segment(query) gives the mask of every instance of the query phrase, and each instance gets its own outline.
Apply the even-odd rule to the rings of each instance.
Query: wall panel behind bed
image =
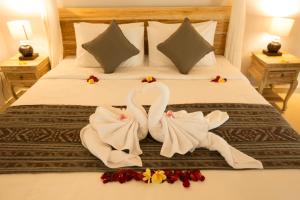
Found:
[[[76,44],[73,23],[78,22],[103,23],[110,23],[114,19],[119,23],[144,22],[147,27],[147,21],[158,21],[168,23],[181,23],[185,17],[189,17],[193,23],[201,22],[210,20],[214,20],[218,22],[215,38],[215,51],[217,55],[224,55],[226,39],[230,16],[231,7],[227,6],[222,6],[218,7],[144,7],[122,8],[64,8],[60,9],[60,21],[62,32],[64,51],[64,57],[74,55],[76,54]],[[145,33],[145,48],[147,53],[147,36]]]

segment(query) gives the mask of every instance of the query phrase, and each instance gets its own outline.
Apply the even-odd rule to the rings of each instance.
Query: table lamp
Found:
[[[15,21],[10,21],[7,23],[8,27],[10,33],[14,39],[19,40],[20,44],[19,49],[20,54],[21,52],[21,56],[18,58],[21,60],[34,60],[38,55],[36,52],[35,54],[33,48],[30,44],[29,46],[29,40],[32,36],[32,32],[30,22],[27,20],[13,20]]]
[[[272,41],[268,44],[267,49],[269,50],[263,50],[263,53],[269,56],[281,56],[282,54],[283,53],[279,51],[281,47],[280,38],[283,37],[288,36],[293,26],[294,22],[294,20],[293,19],[285,18],[274,18],[272,21],[269,32],[273,37]]]

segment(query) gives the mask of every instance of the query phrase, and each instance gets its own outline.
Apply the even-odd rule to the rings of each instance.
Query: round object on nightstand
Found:
[[[273,41],[269,43],[267,47],[268,48],[268,52],[273,53],[278,53],[279,49],[280,51],[281,46],[282,45],[278,42]]]
[[[19,48],[19,52],[21,53],[23,57],[29,57],[33,56],[33,49],[31,45],[21,45]]]

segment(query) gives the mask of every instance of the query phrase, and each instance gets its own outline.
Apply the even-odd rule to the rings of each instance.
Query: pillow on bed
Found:
[[[157,49],[157,45],[166,40],[172,34],[177,30],[181,23],[173,24],[166,24],[158,22],[148,21],[149,26],[147,28],[148,37],[149,55],[149,65],[154,67],[165,66],[173,66],[173,63],[163,54]],[[207,41],[213,46],[215,34],[217,23],[216,21],[207,21],[207,22],[192,24],[199,34]],[[195,66],[204,66],[202,65],[210,66],[216,64],[216,58],[214,52],[210,52],[210,53],[203,57]]]
[[[92,55],[82,48],[82,44],[90,41],[106,30],[110,24],[92,23],[80,22],[82,23],[74,23],[74,27],[77,47],[76,52],[76,65],[82,67],[99,67],[99,63],[97,61]],[[144,64],[144,24],[143,22],[137,23],[123,24],[119,25],[123,33],[130,43],[134,45],[140,52],[136,55],[127,60],[120,65],[120,67],[136,66],[140,66]]]
[[[115,21],[113,21],[108,28],[94,39],[89,42],[82,44],[82,47],[90,53],[103,67],[105,73],[113,73],[118,66],[123,62],[128,59],[138,54],[139,50],[132,44],[128,40],[124,35],[119,27]]]
[[[184,22],[180,26],[167,40],[161,43],[157,46],[158,50],[168,57],[175,65],[179,71],[183,74],[187,74],[197,62],[206,55],[214,50],[214,49],[197,31],[191,24],[188,18],[185,18]]]

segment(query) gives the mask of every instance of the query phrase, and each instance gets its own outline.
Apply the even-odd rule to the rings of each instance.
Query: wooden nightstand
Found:
[[[271,57],[267,56],[262,53],[253,53],[252,63],[248,70],[248,71],[252,78],[254,78],[258,85],[258,91],[271,103],[279,102],[283,102],[282,112],[286,110],[288,101],[291,96],[297,87],[298,83],[297,79],[300,69],[300,58],[287,53],[285,53],[281,56]],[[288,84],[290,85],[289,89],[285,98],[283,99],[277,94],[273,90],[273,85],[281,85],[283,84]]]
[[[43,75],[48,71],[50,70],[50,64],[48,56],[45,56],[41,55],[34,60],[26,61],[19,61],[18,57],[20,55],[16,55],[1,63],[0,66],[1,70],[4,74],[11,87],[12,95],[13,93],[14,98],[18,98],[14,89],[16,87],[30,87]]]

